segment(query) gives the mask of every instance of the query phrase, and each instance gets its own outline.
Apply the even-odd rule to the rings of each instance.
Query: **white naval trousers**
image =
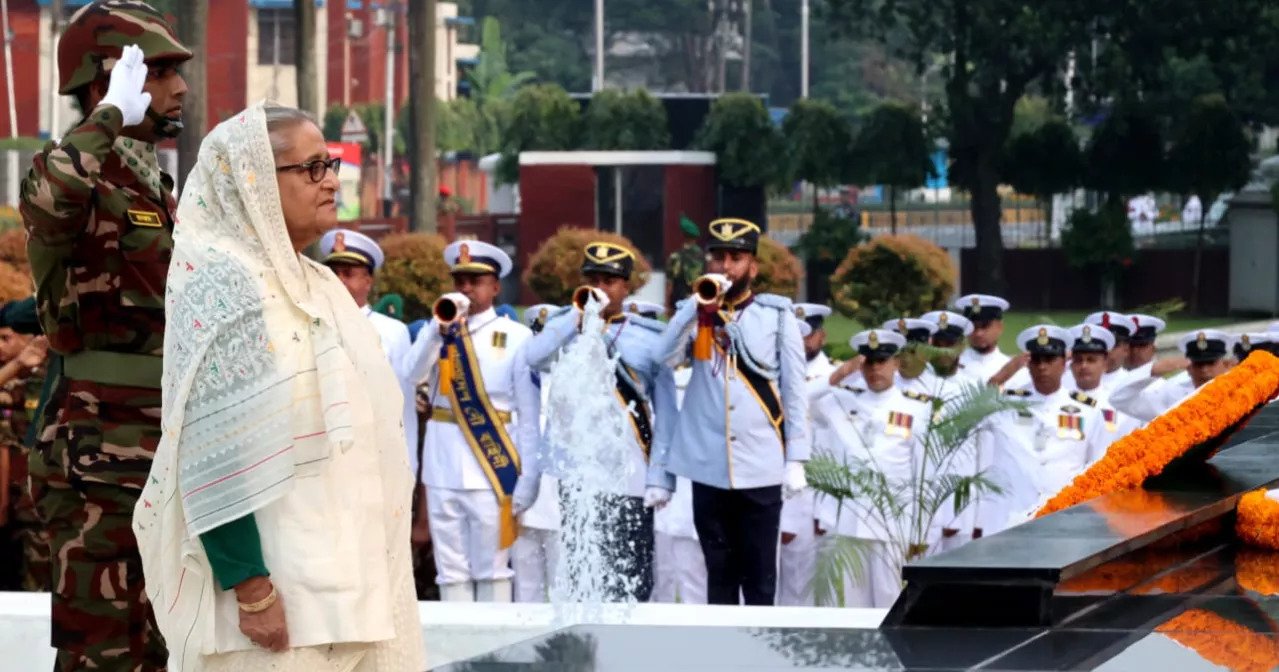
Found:
[[[510,551],[500,549],[499,509],[496,496],[491,490],[458,490],[434,487],[428,489],[428,515],[434,548],[438,584],[442,586],[470,582],[509,580],[514,574],[508,566]]]
[[[700,543],[697,539],[656,532],[655,537],[654,587],[650,602],[664,603],[707,604],[707,578],[705,562]]]
[[[843,577],[843,606],[847,608],[890,608],[895,602],[902,590],[901,571],[899,564],[889,557],[889,548],[883,541],[862,539],[856,541],[868,548],[864,558],[865,565],[860,580],[848,574]],[[819,541],[819,547],[833,542],[835,536],[828,534]]]
[[[548,591],[554,580],[559,554],[559,531],[523,527],[511,550],[511,560],[514,573],[514,601],[525,603],[542,603],[548,601]]]
[[[779,544],[779,562],[777,600],[777,606],[814,606],[814,597],[810,587],[816,572],[818,542],[811,523],[799,531],[789,544]]]

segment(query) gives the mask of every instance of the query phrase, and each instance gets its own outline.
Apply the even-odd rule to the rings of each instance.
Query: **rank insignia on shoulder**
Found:
[[[930,395],[913,391],[904,391],[903,394],[906,398],[925,403],[931,403],[934,398]]]
[[[507,342],[507,332],[495,331],[492,337],[492,347],[499,349],[505,349]]]
[[[856,387],[852,387],[844,385],[839,385],[840,388],[855,394],[861,394],[865,392],[865,388]]]
[[[1075,390],[1070,396],[1074,401],[1093,407],[1097,406],[1097,401],[1093,398],[1086,394]]]
[[[145,210],[128,209],[126,213],[129,220],[135,226],[151,228],[162,228],[163,225],[159,215],[157,213]]]
[[[1004,394],[1009,396],[1027,398],[1031,396],[1031,392],[1029,390],[1019,389],[1008,389],[1004,390]]]

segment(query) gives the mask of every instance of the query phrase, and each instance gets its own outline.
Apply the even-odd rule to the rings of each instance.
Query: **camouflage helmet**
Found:
[[[93,81],[110,69],[121,55],[124,47],[133,44],[138,45],[148,63],[163,60],[184,61],[192,58],[192,53],[181,43],[163,15],[149,5],[139,0],[95,0],[76,12],[71,18],[58,44],[59,92],[65,96]]]

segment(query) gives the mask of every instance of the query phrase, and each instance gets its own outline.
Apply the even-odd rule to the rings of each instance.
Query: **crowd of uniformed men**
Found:
[[[496,302],[513,263],[501,249],[478,241],[455,241],[443,252],[455,285],[429,320],[407,325],[370,308],[368,300],[384,256],[376,242],[354,231],[333,231],[322,240],[322,256],[376,328],[404,391],[403,419],[416,478],[414,544],[433,549],[421,567],[446,601],[545,601],[561,548],[572,549],[576,539],[561,539],[556,480],[576,477],[544,438],[555,413],[543,414],[541,383],[563,347],[579,336],[583,307],[601,306],[619,413],[625,414],[631,464],[610,495],[597,501],[611,530],[605,558],[629,578],[626,598],[722,604],[807,604],[820,547],[839,537],[859,538],[872,552],[872,562],[843,588],[847,605],[887,607],[901,587],[891,521],[868,516],[865,502],[819,499],[808,486],[805,465],[814,454],[875,467],[889,484],[911,479],[928,425],[965,386],[996,386],[1023,406],[990,419],[953,474],[989,473],[1003,491],[940,514],[918,552],[945,550],[1013,525],[1126,434],[1170,408],[1270,336],[1198,331],[1181,340],[1182,357],[1155,360],[1154,341],[1165,325],[1155,317],[1101,312],[1070,328],[1036,324],[1018,335],[1015,358],[998,351],[1007,302],[995,296],[963,296],[949,310],[899,318],[853,336],[854,359],[834,363],[823,352],[829,308],[752,290],[760,229],[748,220],[726,219],[708,223],[709,245],[699,249],[697,224],[681,223],[688,240],[667,269],[673,295],[663,307],[627,297],[636,251],[598,241],[584,248],[582,305],[532,307],[521,320]],[[159,168],[154,143],[180,135],[185,83],[177,68],[192,56],[162,16],[140,0],[96,0],[73,15],[58,46],[60,93],[74,97],[85,115],[64,137],[39,152],[23,185],[21,209],[37,296],[0,310],[0,589],[49,589],[59,669],[162,669],[166,657],[146,596],[131,518],[158,442],[166,286],[175,214],[172,179]],[[125,45],[136,45],[145,57],[148,109],[129,125],[107,83]]]
[[[1098,312],[1072,328],[1037,324],[1018,334],[1015,357],[999,351],[1007,300],[987,295],[964,295],[949,309],[895,320],[853,336],[854,359],[835,363],[824,352],[829,307],[751,291],[760,229],[744,219],[711,221],[702,274],[675,291],[666,323],[667,307],[627,296],[636,253],[612,242],[591,242],[583,251],[582,279],[602,308],[610,354],[616,355],[618,404],[631,420],[634,466],[607,505],[617,541],[609,557],[616,571],[633,575],[631,599],[690,603],[813,604],[812,582],[821,546],[837,536],[857,539],[871,549],[870,562],[844,586],[844,605],[888,607],[900,591],[900,559],[890,549],[900,531],[856,501],[837,502],[814,494],[806,485],[803,463],[816,453],[881,472],[889,484],[907,482],[917,473],[924,432],[968,386],[992,385],[1027,407],[991,418],[952,469],[961,475],[987,474],[1003,491],[936,514],[924,553],[948,550],[1016,523],[1104,454],[1109,445],[1176,404],[1270,335],[1251,334],[1239,339],[1215,330],[1194,331],[1180,342],[1181,356],[1156,360],[1154,344],[1165,323],[1153,316]],[[547,599],[561,545],[558,485],[564,466],[547,441],[540,383],[562,349],[580,334],[582,305],[529,307],[521,323],[495,303],[513,263],[500,248],[478,241],[456,241],[444,250],[456,288],[440,302],[456,312],[408,324],[373,310],[368,301],[384,255],[373,238],[340,229],[323,237],[320,253],[374,325],[403,384],[409,455],[419,483],[417,543],[430,543],[435,582],[444,601],[541,601]],[[8,565],[5,587],[46,588],[48,547],[25,486],[26,434],[43,380],[45,343],[0,326],[0,401],[3,433]],[[29,302],[7,305],[0,321],[34,332]]]

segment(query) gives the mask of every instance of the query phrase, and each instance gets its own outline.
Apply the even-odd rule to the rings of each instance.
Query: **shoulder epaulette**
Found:
[[[793,302],[791,299],[780,295],[768,293],[755,294],[755,303],[762,306],[782,310],[788,311],[792,310]]]
[[[1028,390],[1022,389],[1008,389],[1004,390],[1004,394],[1010,396],[1026,398],[1030,397],[1032,393]]]
[[[663,332],[666,327],[666,323],[661,321],[632,314],[627,317],[628,323],[644,328],[645,330],[659,334]]]
[[[1077,402],[1093,407],[1097,406],[1097,401],[1089,395],[1079,391],[1076,391],[1070,394],[1071,399]]]
[[[903,391],[903,395],[907,398],[924,403],[932,404],[934,397],[930,395],[913,391]]]
[[[855,394],[863,394],[866,390],[865,388],[845,386],[847,385],[841,385],[837,386],[841,389],[851,392]]]

